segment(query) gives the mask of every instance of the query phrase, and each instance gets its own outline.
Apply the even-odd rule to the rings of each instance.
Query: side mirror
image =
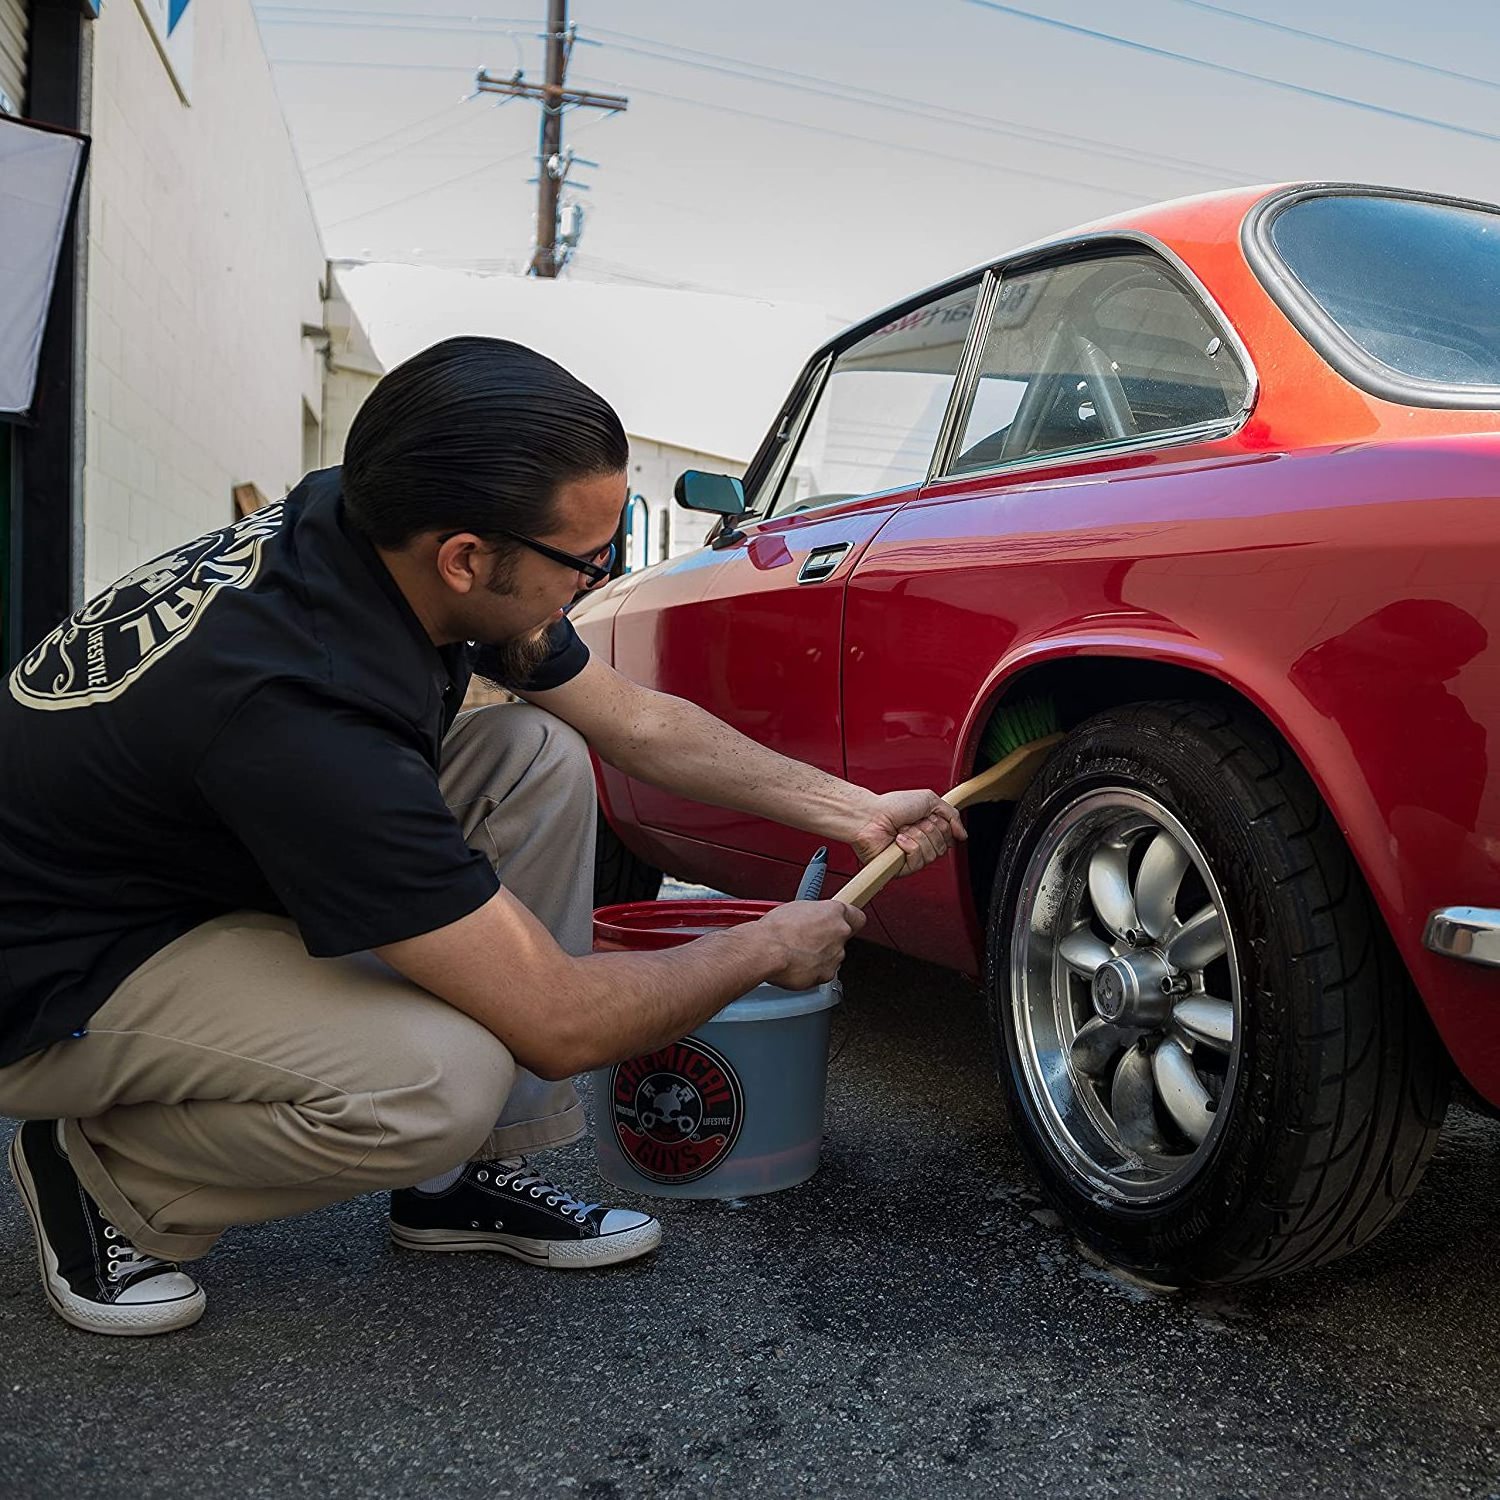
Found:
[[[679,476],[674,487],[674,495],[677,503],[687,509],[730,517],[736,517],[745,514],[746,503],[743,485],[739,478],[689,469]]]

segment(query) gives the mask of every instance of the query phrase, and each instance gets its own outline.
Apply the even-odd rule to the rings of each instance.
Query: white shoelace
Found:
[[[109,1260],[109,1274],[112,1281],[122,1280],[138,1272],[156,1268],[169,1267],[172,1263],[138,1250],[131,1242],[115,1231],[116,1236],[111,1242]]]
[[[563,1213],[576,1216],[581,1220],[600,1205],[579,1199],[538,1174],[523,1160],[519,1165],[497,1172],[496,1180],[512,1186],[518,1191],[528,1190],[536,1197],[544,1197],[549,1207],[559,1208]]]

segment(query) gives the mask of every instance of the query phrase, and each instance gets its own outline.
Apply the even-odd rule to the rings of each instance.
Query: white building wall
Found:
[[[634,518],[631,541],[627,549],[627,563],[633,571],[669,556],[676,556],[702,545],[718,517],[685,509],[675,503],[673,492],[677,477],[686,469],[743,476],[744,462],[631,435],[630,440],[630,495],[641,497],[650,513],[649,529]]]
[[[281,496],[302,474],[304,404],[321,414],[323,365],[318,341],[301,333],[322,323],[321,279],[326,271],[318,233],[248,0],[196,5],[192,105],[184,105],[134,3],[105,4],[95,29],[85,385],[87,415],[84,530],[86,592],[90,595],[140,562],[233,517],[232,486],[252,482],[267,499]]]

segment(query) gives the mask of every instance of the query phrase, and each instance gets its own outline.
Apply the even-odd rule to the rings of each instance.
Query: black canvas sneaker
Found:
[[[410,1249],[445,1252],[496,1251],[551,1269],[583,1269],[619,1263],[650,1252],[660,1244],[660,1222],[645,1213],[586,1203],[543,1178],[524,1160],[469,1162],[457,1182],[433,1194],[406,1188],[391,1194],[390,1231],[394,1243]]]
[[[69,1324],[96,1333],[131,1336],[151,1335],[186,1327],[202,1317],[207,1298],[197,1283],[177,1266],[139,1251],[104,1216],[80,1183],[59,1143],[60,1121],[27,1121],[18,1128],[9,1148],[9,1163],[35,1232],[44,1289],[53,1308]]]

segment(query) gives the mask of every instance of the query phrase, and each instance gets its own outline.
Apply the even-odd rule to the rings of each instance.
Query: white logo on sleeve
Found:
[[[213,532],[139,567],[92,600],[45,638],[12,672],[9,685],[12,696],[26,706],[49,711],[84,706],[113,699],[191,632],[221,588],[248,588],[258,573],[264,541],[280,529],[283,503],[264,506],[232,526]]]

